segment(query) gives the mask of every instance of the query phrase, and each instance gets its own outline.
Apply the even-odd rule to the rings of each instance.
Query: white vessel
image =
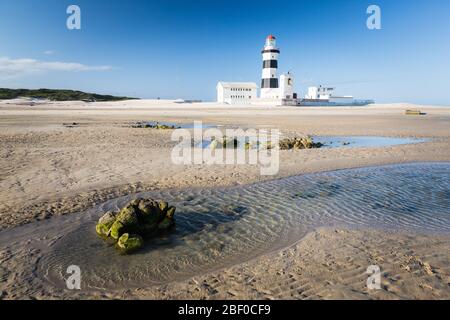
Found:
[[[298,105],[305,106],[362,106],[372,104],[375,102],[372,100],[355,100],[353,96],[338,96],[333,94],[335,89],[336,88],[330,87],[326,87],[321,86],[317,87],[309,87],[308,92],[304,99],[298,99]]]

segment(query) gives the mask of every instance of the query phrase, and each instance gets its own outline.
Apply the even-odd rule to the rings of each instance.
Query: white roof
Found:
[[[217,86],[221,86],[225,88],[235,87],[244,88],[250,88],[255,89],[259,87],[255,84],[257,83],[249,82],[219,82]]]

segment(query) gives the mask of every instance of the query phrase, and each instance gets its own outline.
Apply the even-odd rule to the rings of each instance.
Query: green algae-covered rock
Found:
[[[138,220],[138,214],[135,205],[130,203],[129,205],[121,210],[117,216],[116,220],[120,222],[128,229],[132,229],[138,226],[139,221]]]
[[[145,238],[151,237],[157,235],[158,228],[158,224],[154,223],[155,224],[145,224],[141,225],[137,233],[144,237]]]
[[[158,202],[155,201],[150,199],[144,199],[139,203],[138,208],[140,212],[141,220],[142,220],[144,224],[156,224],[161,214],[161,210],[160,210]]]
[[[169,206],[167,202],[165,202],[163,201],[159,203],[159,207],[162,212],[163,213],[165,214],[167,209],[168,209]]]
[[[116,215],[114,212],[108,211],[100,218],[98,222],[101,224],[109,225],[109,227],[113,224],[116,219]]]
[[[324,145],[321,143],[315,143],[311,137],[307,136],[308,137],[303,137],[301,138],[295,137],[291,139],[289,138],[284,139],[279,142],[279,146],[281,150],[302,149],[311,149],[320,148]]]
[[[101,237],[105,238],[109,236],[110,229],[107,225],[99,223],[96,226],[96,233]]]
[[[239,146],[239,142],[237,138],[228,138],[225,136],[222,141],[222,144],[223,148],[232,148],[237,149]]]
[[[97,225],[96,226],[96,233],[101,237],[105,238],[109,236],[110,229],[116,219],[116,217],[114,213],[110,211],[108,211],[100,218]]]
[[[159,222],[158,229],[162,230],[166,230],[173,226],[174,225],[174,221],[171,219],[167,217],[160,223]]]
[[[166,217],[172,220],[174,216],[176,209],[176,208],[172,206],[168,208],[166,215]]]
[[[111,227],[109,231],[109,234],[113,239],[117,240],[119,239],[121,235],[125,233],[125,229],[123,224],[119,221],[116,220]]]
[[[141,248],[144,242],[143,238],[149,239],[168,230],[175,225],[174,215],[176,208],[163,201],[159,202],[151,199],[146,199],[138,198],[132,200],[125,205],[118,213],[110,212],[105,213],[99,220],[96,226],[96,232],[100,237],[109,242],[115,243],[118,250],[123,253],[129,253]]]
[[[138,250],[143,246],[144,242],[143,238],[139,235],[137,235],[125,233],[118,239],[117,244],[118,249],[123,253],[127,254]]]

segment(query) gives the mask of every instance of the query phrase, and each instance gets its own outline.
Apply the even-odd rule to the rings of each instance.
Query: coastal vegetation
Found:
[[[84,101],[93,102],[97,101],[102,102],[110,101],[133,100],[138,98],[123,97],[121,96],[103,95],[92,93],[88,93],[80,91],[69,90],[51,89],[16,89],[0,88],[0,100],[6,100],[20,98],[46,99],[52,101]]]

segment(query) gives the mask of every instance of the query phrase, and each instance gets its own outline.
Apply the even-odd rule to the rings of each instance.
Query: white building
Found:
[[[294,93],[294,87],[293,89],[294,84],[294,80],[293,75],[289,72],[286,74],[284,74],[280,76],[280,95],[281,99],[289,100],[296,99],[296,93]]]
[[[234,104],[249,104],[253,101],[257,99],[257,87],[256,83],[246,82],[219,82],[217,85],[217,100],[219,103]]]

